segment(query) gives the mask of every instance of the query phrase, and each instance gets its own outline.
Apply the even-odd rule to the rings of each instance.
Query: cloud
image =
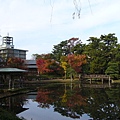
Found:
[[[29,56],[34,53],[38,53],[38,54],[42,53],[51,52],[53,45],[57,44],[62,41],[69,39],[72,37],[78,37],[84,41],[85,42],[91,36],[95,37],[99,37],[101,34],[116,33],[117,37],[120,39],[119,31],[120,21],[120,15],[119,17],[120,10],[119,6],[120,2],[119,0],[113,1],[115,0],[90,0],[90,4],[87,0],[78,0],[77,3],[79,9],[81,8],[80,20],[77,15],[77,11],[73,2],[73,0],[33,0],[20,0],[0,0],[0,19],[0,31],[3,37],[5,34],[6,36],[9,31],[10,35],[14,37],[14,43],[15,47],[20,48],[27,49],[29,50],[28,55]],[[75,19],[72,19],[72,16],[73,12],[76,12],[75,17]]]

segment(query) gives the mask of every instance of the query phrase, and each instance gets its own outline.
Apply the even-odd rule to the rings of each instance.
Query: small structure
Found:
[[[1,79],[0,83],[1,81],[2,85],[5,85],[7,82],[10,90],[11,88],[14,89],[14,85],[16,77],[19,81],[18,81],[20,88],[23,81],[23,74],[21,74],[27,71],[25,70],[24,70],[16,68],[0,68],[0,81]]]
[[[90,85],[92,82],[92,80],[97,79],[101,80],[102,81],[102,85],[104,80],[108,80],[109,81],[109,85],[111,80],[109,75],[102,75],[96,74],[92,75],[84,75],[82,76],[84,80],[85,79],[89,79],[90,81]]]
[[[36,64],[36,60],[25,60],[25,64],[28,70],[28,74],[31,75],[32,74],[33,75],[37,75],[38,72],[37,71],[38,68]]]

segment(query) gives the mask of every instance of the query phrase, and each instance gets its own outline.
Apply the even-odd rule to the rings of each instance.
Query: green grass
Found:
[[[120,83],[120,80],[112,80],[112,83]]]

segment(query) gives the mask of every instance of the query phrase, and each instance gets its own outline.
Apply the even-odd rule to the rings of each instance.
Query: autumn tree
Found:
[[[38,74],[41,74],[45,72],[46,70],[46,61],[42,58],[40,58],[36,60],[36,64],[38,68]]]
[[[63,75],[63,71],[62,67],[61,67],[59,62],[58,62],[53,59],[48,59],[47,62],[47,69],[49,70],[48,75],[53,75],[57,77],[58,76],[62,76]]]
[[[66,78],[67,66],[68,66],[67,57],[65,56],[61,56],[60,62],[61,64],[61,66],[64,70],[65,76],[65,80]]]
[[[18,68],[25,69],[25,67],[24,60],[20,58],[12,57],[14,58],[9,58],[7,61],[7,66],[10,67]]]
[[[77,55],[71,54],[73,55],[68,55],[67,57],[69,65],[78,73],[82,72],[82,68],[81,68],[84,63],[85,65],[87,61],[86,60],[86,56],[84,55]]]
[[[57,76],[61,76],[63,74],[63,70],[59,63],[60,62],[58,62],[54,59],[53,58],[52,54],[40,54],[42,55],[38,55],[37,58],[36,63],[38,67],[38,71],[40,74],[44,74],[48,75],[53,76],[53,75],[57,77]]]
[[[71,38],[66,42],[68,42],[69,54],[73,54],[76,53],[76,50],[73,48],[79,44],[81,44],[81,40],[78,38],[73,38],[75,37]]]
[[[5,66],[6,62],[5,61],[1,56],[0,59],[0,68],[4,66]]]
[[[75,37],[71,38],[68,40],[63,41],[56,45],[54,45],[52,53],[54,57],[55,60],[59,62],[60,62],[61,56],[67,56],[69,54],[74,53],[77,51],[74,49],[74,45],[75,47],[76,45],[81,43],[81,40],[78,38],[73,38]]]
[[[67,56],[68,62],[68,63],[72,69],[73,69],[78,73],[80,74],[82,71],[82,65],[87,63],[86,58],[86,56],[84,55],[78,55],[72,54]]]
[[[67,75],[71,73],[75,73],[74,74],[83,72],[87,74],[105,74],[105,73],[109,74],[109,72],[108,72],[115,62],[116,64],[118,69],[117,76],[119,76],[120,72],[120,45],[118,42],[118,40],[114,33],[110,33],[106,35],[102,35],[99,37],[89,37],[88,42],[88,44],[83,44],[79,38],[74,38],[74,37],[67,40],[61,42],[57,45],[54,45],[52,53],[48,54],[43,54],[41,55],[35,54],[36,58],[43,58],[47,63],[47,67],[50,71],[55,73],[56,72],[64,70],[65,79]],[[109,62],[110,64],[110,65],[108,64]],[[58,68],[60,69],[55,69]],[[62,70],[61,68],[62,66]]]

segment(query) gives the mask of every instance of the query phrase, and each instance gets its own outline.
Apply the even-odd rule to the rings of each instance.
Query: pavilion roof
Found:
[[[26,70],[15,68],[0,68],[0,73],[3,72],[9,73],[11,72],[15,73],[13,72],[26,72]]]

